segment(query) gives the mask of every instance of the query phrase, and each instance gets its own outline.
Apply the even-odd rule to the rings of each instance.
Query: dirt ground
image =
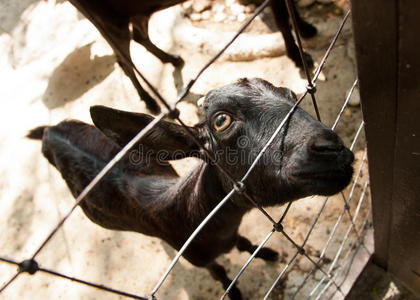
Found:
[[[41,155],[39,143],[24,138],[27,131],[39,125],[54,124],[66,118],[73,118],[89,122],[89,106],[100,104],[127,110],[145,112],[145,108],[129,80],[120,69],[110,48],[92,25],[67,2],[23,0],[17,1],[0,0],[0,93],[4,106],[0,113],[0,229],[0,255],[19,261],[30,257],[53,227],[71,207],[74,201],[59,174]],[[38,261],[42,267],[139,295],[148,295],[176,253],[164,241],[139,234],[106,230],[91,222],[77,209],[38,257]],[[221,44],[233,34],[238,22],[230,19],[219,21],[193,19],[188,4],[154,14],[150,24],[151,39],[160,47],[172,53],[180,54],[187,62],[181,70],[163,64],[138,44],[131,44],[133,61],[167,100],[173,102],[184,83],[194,76]],[[229,52],[208,69],[192,89],[192,93],[185,102],[180,104],[181,118],[188,124],[195,124],[200,118],[195,104],[197,99],[211,89],[234,81],[243,77],[261,77],[276,85],[289,87],[299,94],[305,90],[306,82],[304,74],[285,56],[281,35],[273,27],[269,11],[265,11],[263,17],[258,19],[254,29],[248,31]],[[332,125],[356,76],[356,67],[350,22],[348,22],[317,84],[317,99],[323,121],[328,127]],[[0,295],[0,299],[119,299],[120,297],[44,274],[29,275],[23,274]],[[160,299],[217,299],[223,292],[221,285],[213,280],[205,269],[196,268],[182,258],[156,296]],[[258,259],[254,260],[240,279],[238,286],[246,299],[261,299],[296,250],[279,233],[269,240],[268,245],[283,255],[278,263],[267,263]],[[302,16],[318,28],[319,33],[315,38],[305,41],[305,47],[318,64],[343,16],[342,12],[346,5],[341,1],[326,5],[316,3],[302,10]],[[322,202],[324,197],[312,197],[296,201],[285,220],[286,230],[297,242],[301,243]],[[344,203],[340,195],[329,198],[326,209],[308,242],[307,248],[312,258],[318,256]],[[270,299],[288,299],[311,267],[306,258],[299,256],[282,283],[273,291]],[[257,211],[251,211],[243,220],[239,231],[258,244],[271,229],[270,223]],[[337,131],[348,147],[361,121],[361,109],[357,104],[346,109]],[[218,258],[233,278],[250,255],[234,250]],[[331,261],[349,224],[348,218],[343,218],[343,224],[327,252],[327,260]],[[0,268],[0,283],[4,282],[14,274],[16,267],[1,263]],[[192,159],[176,163],[178,173],[183,173],[195,163]],[[355,147],[359,164],[365,146],[363,136]],[[302,294],[311,290],[323,274],[317,272]],[[285,207],[278,207],[267,210],[276,218],[280,217]],[[366,169],[353,199],[358,199],[361,186],[368,177]],[[308,97],[301,106],[315,114]],[[361,217],[367,213],[364,205]]]

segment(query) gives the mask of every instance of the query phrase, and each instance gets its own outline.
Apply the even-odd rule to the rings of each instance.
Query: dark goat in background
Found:
[[[97,224],[109,229],[133,231],[161,238],[174,248],[179,249],[199,224],[232,188],[232,184],[215,165],[206,161],[205,156],[180,125],[162,120],[122,159],[86,197],[80,205],[87,217]],[[298,107],[290,118],[288,124],[275,139],[245,182],[247,191],[261,206],[281,205],[309,195],[332,195],[343,189],[349,182],[352,176],[353,153],[344,147],[339,136]],[[190,129],[209,152],[216,156],[220,165],[229,170],[235,179],[241,178],[249,168],[260,149],[264,146],[293,105],[296,98],[293,92],[285,88],[276,87],[261,79],[242,79],[236,83],[212,90],[206,95],[203,106],[206,120]],[[91,116],[96,127],[74,120],[64,121],[55,126],[39,127],[29,133],[29,137],[42,140],[42,153],[61,173],[75,198],[113,156],[153,119],[150,115],[120,111],[101,106],[93,106],[91,110]],[[243,195],[235,194],[201,231],[188,248],[183,256],[194,265],[208,268],[214,278],[222,282],[224,289],[231,283],[224,269],[215,262],[216,257],[229,251],[236,245],[239,250],[253,252],[256,248],[250,241],[238,234],[238,228],[244,214],[254,207]],[[166,160],[193,156],[204,159],[188,174],[180,178]],[[270,261],[277,259],[278,253],[268,248],[263,248],[257,256]],[[241,299],[240,291],[235,287],[230,293],[231,299]]]
[[[148,33],[148,24],[150,16],[155,12],[183,2],[186,0],[150,0],[146,1],[124,0],[69,0],[84,16],[92,22],[114,50],[119,64],[125,73],[131,80],[139,95],[145,102],[148,109],[153,113],[158,113],[160,109],[156,102],[143,88],[136,77],[132,64],[129,47],[131,39],[139,43],[152,53],[164,63],[170,63],[176,66],[181,66],[183,62],[182,58],[178,56],[169,54],[163,51],[157,47],[150,41]],[[300,68],[302,64],[298,48],[292,35],[289,23],[289,16],[286,5],[285,0],[271,0],[271,6],[275,19],[276,23],[284,37],[287,54],[295,63]],[[311,37],[315,35],[317,31],[315,27],[301,19],[294,5],[292,5],[296,16],[299,29],[303,37]],[[304,54],[309,66],[313,66],[313,61],[307,53]],[[129,25],[132,24],[132,32],[130,32]]]

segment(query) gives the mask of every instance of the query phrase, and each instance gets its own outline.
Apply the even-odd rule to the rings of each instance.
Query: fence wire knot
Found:
[[[309,94],[313,94],[312,95],[316,93],[317,90],[316,85],[315,83],[309,83],[306,87],[307,90]]]
[[[245,192],[246,188],[245,184],[243,182],[239,181],[235,183],[233,188],[234,188],[235,191],[239,194],[243,194]]]
[[[38,263],[33,259],[27,259],[20,263],[19,264],[19,272],[21,273],[26,272],[32,275],[36,273],[39,269]]]
[[[170,107],[170,109],[167,114],[167,117],[171,119],[175,119],[179,118],[180,113],[179,109],[174,106],[176,105],[174,105]]]
[[[273,225],[273,228],[276,230],[274,231],[281,232],[283,231],[283,225],[279,223],[277,223]]]

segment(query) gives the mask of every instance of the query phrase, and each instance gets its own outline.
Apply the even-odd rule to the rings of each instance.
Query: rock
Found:
[[[245,11],[245,7],[241,5],[237,4],[236,5],[235,3],[230,6],[230,9],[234,15],[238,15],[244,12]]]
[[[356,107],[360,105],[360,96],[358,87],[356,86],[352,94],[348,104],[351,106]]]
[[[300,7],[306,7],[311,5],[316,1],[314,0],[298,0],[297,5]]]
[[[202,18],[201,14],[196,13],[192,13],[190,16],[191,21],[200,21]]]
[[[239,22],[242,22],[246,20],[246,16],[243,12],[241,15],[240,13],[237,17],[237,21]]]
[[[231,15],[228,17],[229,21],[236,21],[237,19],[237,17],[233,15]]]
[[[192,7],[193,2],[191,1],[186,1],[181,4],[184,9],[188,9],[188,8]]]
[[[201,19],[204,20],[209,20],[211,16],[211,15],[210,11],[204,11],[201,15]]]
[[[328,4],[334,2],[334,0],[317,0],[318,3],[324,4]]]
[[[201,13],[205,11],[206,10],[210,9],[211,7],[212,2],[209,0],[194,0],[192,6],[194,12]]]
[[[244,12],[249,14],[254,12],[256,8],[256,5],[254,4],[248,4],[250,5],[246,5],[244,11]]]
[[[223,5],[216,3],[212,8],[213,11],[217,13],[222,12],[224,11],[225,7]]]
[[[227,15],[226,14],[222,12],[219,12],[215,14],[213,18],[214,21],[217,22],[221,22],[227,19]]]
[[[247,61],[254,60],[258,58],[269,57],[274,57],[284,55],[285,49],[284,40],[279,32],[267,34],[260,34],[242,33],[239,37],[219,60],[236,61]],[[206,29],[194,27],[188,22],[183,22],[183,24],[178,26],[174,30],[174,39],[184,47],[194,49],[200,49],[201,52],[207,55],[214,55],[230,41],[234,32],[225,32],[213,31]]]

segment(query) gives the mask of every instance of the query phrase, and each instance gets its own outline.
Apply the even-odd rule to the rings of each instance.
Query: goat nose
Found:
[[[309,146],[310,151],[322,154],[335,153],[342,151],[344,147],[342,143],[336,135],[330,134],[325,134],[327,135],[319,135],[311,139],[308,146]]]

